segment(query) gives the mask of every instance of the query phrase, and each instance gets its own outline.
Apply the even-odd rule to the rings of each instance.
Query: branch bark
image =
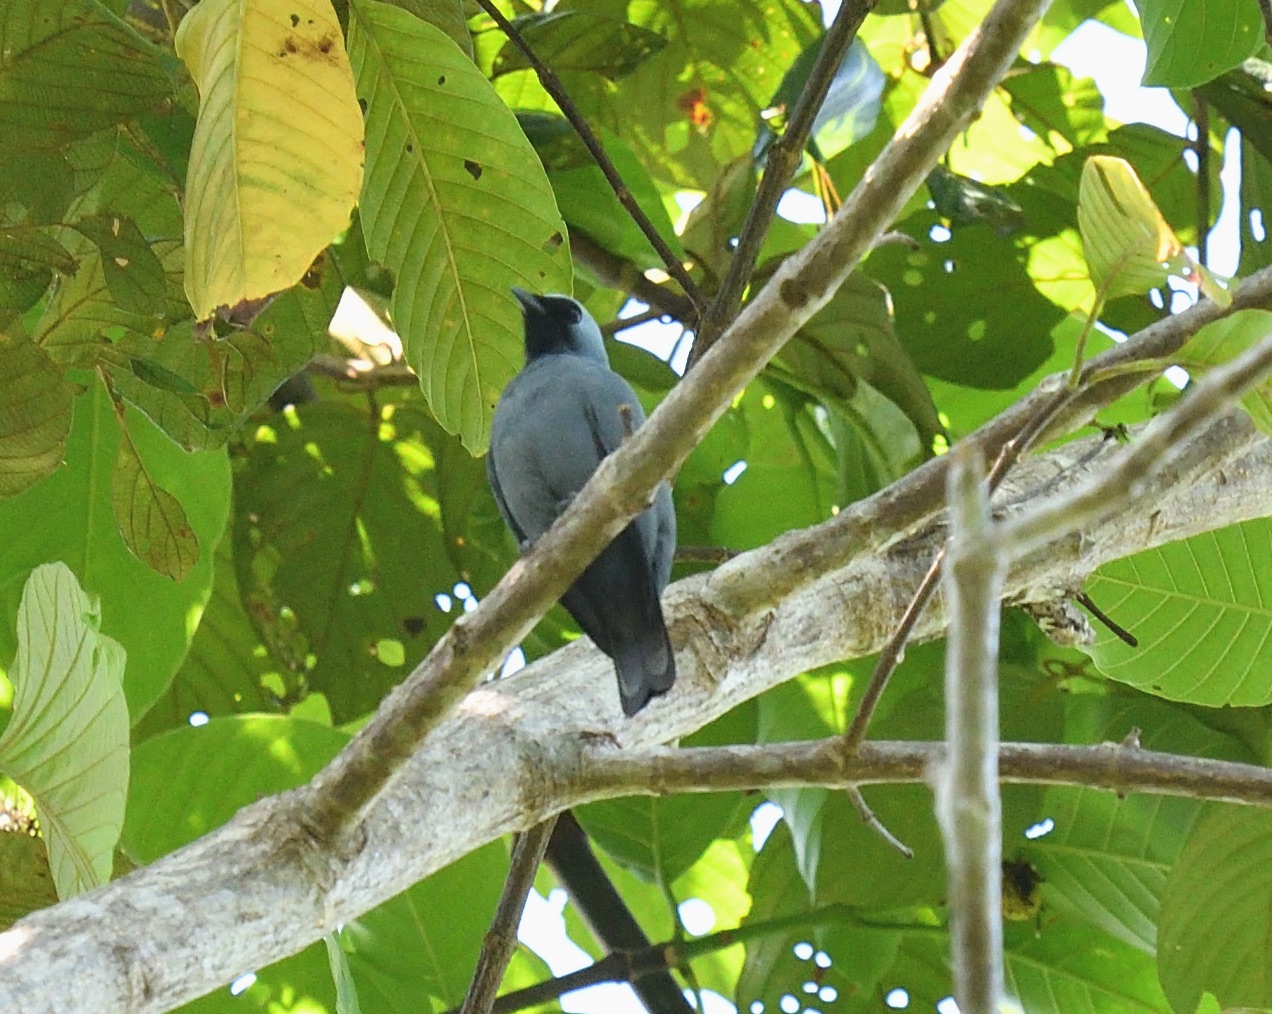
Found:
[[[922,780],[940,745],[863,743],[856,758],[845,755],[841,736],[825,743],[687,751],[651,747],[689,733],[772,685],[818,665],[878,652],[945,531],[935,523],[880,552],[861,546],[842,567],[807,580],[777,608],[724,618],[708,598],[709,577],[694,577],[671,587],[666,603],[681,672],[678,691],[625,722],[613,706],[608,660],[583,640],[469,696],[443,722],[366,814],[359,851],[341,859],[297,839],[293,815],[305,789],[263,800],[202,840],[99,890],[33,914],[0,936],[0,975],[11,1003],[28,1012],[155,1012],[170,1009],[251,970],[296,951],[479,846],[501,835],[526,829],[560,809],[594,799],[636,794],[802,784],[840,785]],[[1230,413],[1184,440],[1168,464],[1151,475],[1142,491],[1156,509],[1111,518],[1032,553],[1012,568],[1004,592],[1012,600],[1039,601],[1079,584],[1097,565],[1139,550],[1265,514],[1272,499],[1272,445],[1238,413]],[[1272,805],[1272,771],[1113,747],[1081,748],[1019,744],[1001,750],[1003,779],[1171,793]],[[1009,511],[1041,490],[1060,492],[1080,479],[1101,439],[1092,437],[1026,461],[998,494],[999,507]],[[915,636],[929,639],[943,629],[942,610],[933,606],[920,622]],[[762,549],[738,558],[766,570],[768,554]]]

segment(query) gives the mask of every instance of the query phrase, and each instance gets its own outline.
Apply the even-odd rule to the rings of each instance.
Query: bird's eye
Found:
[[[566,304],[565,311],[565,318],[570,325],[578,324],[582,319],[582,308],[576,303],[572,301]]]

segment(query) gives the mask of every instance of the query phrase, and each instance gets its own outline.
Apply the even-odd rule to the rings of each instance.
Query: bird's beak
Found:
[[[539,297],[519,287],[514,286],[510,290],[524,310],[530,312],[537,312],[543,310],[539,301]]]

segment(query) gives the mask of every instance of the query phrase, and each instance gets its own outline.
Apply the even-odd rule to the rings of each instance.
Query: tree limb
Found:
[[[298,790],[248,806],[229,823],[183,849],[98,890],[30,915],[0,936],[0,974],[10,1001],[28,1014],[147,1014],[170,1008],[297,950],[490,840],[531,826],[566,806],[623,795],[810,784],[841,785],[923,780],[926,767],[940,756],[940,744],[864,744],[850,757],[838,736],[823,743],[685,750],[659,748],[795,674],[832,661],[864,657],[879,650],[917,580],[946,534],[936,523],[880,551],[863,546],[839,568],[807,581],[776,608],[723,619],[707,594],[710,575],[681,580],[668,591],[665,608],[678,652],[679,687],[628,721],[615,708],[609,661],[584,640],[473,692],[445,719],[366,814],[359,851],[344,859],[297,842],[293,814],[307,792]],[[1167,542],[1267,514],[1272,498],[1272,441],[1258,434],[1242,414],[1231,412],[1183,440],[1171,460],[1149,477],[1143,491],[1155,510],[1121,515],[1031,553],[1013,567],[1004,592],[1010,601],[1037,601],[1076,586],[1102,563]],[[1000,772],[1005,780],[1158,792],[1272,805],[1272,770],[1119,748],[1018,745],[1002,747]],[[1029,501],[1036,489],[1064,491],[1103,440],[1093,436],[1024,461],[998,495],[1000,505]],[[920,639],[939,635],[944,622],[940,608],[931,608],[915,630]],[[765,568],[765,550],[738,557]]]

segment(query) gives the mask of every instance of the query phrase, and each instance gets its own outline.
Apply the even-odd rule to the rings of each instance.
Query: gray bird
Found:
[[[627,432],[645,421],[641,406],[629,383],[610,369],[600,329],[586,308],[565,295],[535,295],[514,287],[513,292],[523,308],[526,366],[504,389],[494,415],[487,466],[488,477],[501,514],[524,551],[539,538],[570,503],[606,455],[619,448]],[[658,489],[652,506],[641,514],[592,562],[560,600],[582,629],[615,664],[624,715],[633,716],[655,696],[669,691],[675,679],[674,659],[659,600],[669,579],[676,540],[675,517],[670,489],[664,481]]]

